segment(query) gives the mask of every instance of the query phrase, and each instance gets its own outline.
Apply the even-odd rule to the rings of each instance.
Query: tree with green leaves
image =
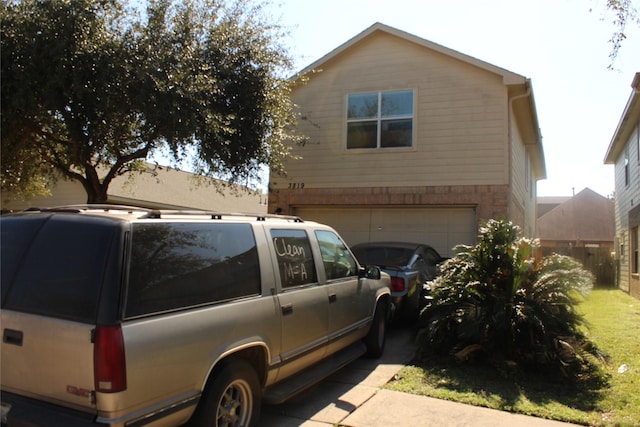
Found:
[[[593,287],[593,276],[574,259],[559,254],[543,258],[538,254],[536,241],[519,237],[519,228],[506,220],[490,220],[480,228],[478,243],[474,246],[460,246],[456,255],[443,265],[441,275],[431,283],[433,289],[432,302],[420,313],[419,355],[424,358],[450,356],[462,362],[482,358],[492,361],[503,373],[516,368],[534,368],[561,373],[571,379],[592,379],[596,376],[600,354],[584,334],[584,319],[576,310],[579,299]]]
[[[151,0],[137,8],[124,0],[8,0],[0,4],[2,190],[25,195],[44,192],[47,181],[57,176],[81,182],[87,193],[88,204],[106,202],[108,186],[115,177],[139,169],[142,162],[158,151],[200,175],[243,184],[259,181],[263,164],[280,171],[288,152],[287,144],[298,139],[293,133],[295,117],[289,95],[291,85],[285,75],[292,68],[287,52],[279,43],[283,35],[281,26],[269,22],[264,11],[265,4],[244,0]]]

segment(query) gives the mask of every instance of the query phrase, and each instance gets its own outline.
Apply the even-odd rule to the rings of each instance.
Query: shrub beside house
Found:
[[[306,143],[292,147],[294,158],[286,163],[287,176],[270,175],[269,212],[281,212],[327,223],[336,228],[350,245],[367,241],[402,240],[429,243],[445,256],[451,256],[453,245],[475,243],[480,223],[491,218],[505,218],[520,226],[528,237],[535,234],[536,182],[545,178],[545,162],[531,81],[525,77],[380,23],[376,23],[298,73],[292,95],[300,113],[299,132],[307,136]]]

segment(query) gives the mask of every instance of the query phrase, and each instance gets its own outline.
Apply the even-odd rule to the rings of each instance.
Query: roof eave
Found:
[[[340,54],[371,34],[377,31],[381,31],[398,37],[445,55],[452,57],[461,61],[501,76],[505,85],[510,85],[523,84],[528,80],[524,76],[520,75],[449,48],[443,46],[390,26],[377,22],[333,50],[316,61],[304,68],[290,78],[294,81],[302,78],[309,74],[322,68],[322,65]]]
[[[627,138],[632,129],[630,126],[635,126],[635,122],[630,122],[634,115],[640,116],[640,72],[637,72],[635,75],[631,85],[632,91],[608,148],[604,160],[604,164],[615,164],[627,141]]]

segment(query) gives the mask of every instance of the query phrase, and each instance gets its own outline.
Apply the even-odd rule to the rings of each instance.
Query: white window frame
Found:
[[[345,100],[346,106],[346,121],[344,145],[345,149],[350,152],[357,151],[391,150],[406,150],[415,148],[415,139],[416,125],[415,121],[416,99],[416,89],[400,89],[377,91],[348,93]],[[382,125],[385,121],[400,120],[407,120],[411,119],[411,144],[406,146],[390,147],[381,147],[382,133]],[[376,124],[376,147],[364,147],[350,148],[348,144],[349,128],[348,130],[349,123],[356,123],[375,122]],[[382,98],[383,94],[398,93],[400,92],[412,92],[412,97],[411,114],[392,116],[394,117],[382,117]],[[375,118],[363,118],[349,119],[349,96],[354,95],[365,95],[368,94],[377,94],[377,112]]]

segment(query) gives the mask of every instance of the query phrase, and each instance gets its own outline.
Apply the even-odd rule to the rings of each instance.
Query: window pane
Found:
[[[326,275],[328,280],[336,279],[353,276],[357,274],[356,261],[348,250],[345,245],[336,234],[329,231],[322,231],[318,230],[316,234],[321,251]]]
[[[127,317],[182,308],[260,294],[260,271],[255,241],[249,224],[164,223],[160,224],[133,224],[132,250],[126,313]]]
[[[381,147],[412,147],[412,119],[406,120],[388,120],[382,122],[381,139]]]
[[[401,116],[413,116],[413,91],[401,91],[399,92],[382,92],[382,105],[381,112],[382,118],[391,118]]]
[[[378,114],[378,96],[375,92],[371,94],[354,94],[348,95],[348,112],[347,119],[359,119],[376,118]]]
[[[87,219],[81,222],[72,216],[59,215],[48,220],[37,235],[23,259],[7,297],[6,308],[26,312],[83,322],[95,322],[98,300],[110,246],[117,235],[117,229],[111,221],[104,219]]]
[[[2,289],[2,301],[6,301],[6,293],[13,280],[14,276],[20,265],[20,261],[29,247],[34,236],[48,217],[35,217],[21,216],[19,217],[4,217],[0,218],[0,230],[1,234],[0,241],[1,246],[0,251],[1,256],[0,273],[1,277],[0,282]]]
[[[317,283],[317,278],[313,256],[308,236],[304,230],[271,230],[271,235],[278,262],[282,285],[284,287],[289,287],[298,286],[306,284]]]
[[[359,122],[355,123],[348,123],[347,148],[351,149],[364,148],[377,148],[377,126],[376,122]]]

